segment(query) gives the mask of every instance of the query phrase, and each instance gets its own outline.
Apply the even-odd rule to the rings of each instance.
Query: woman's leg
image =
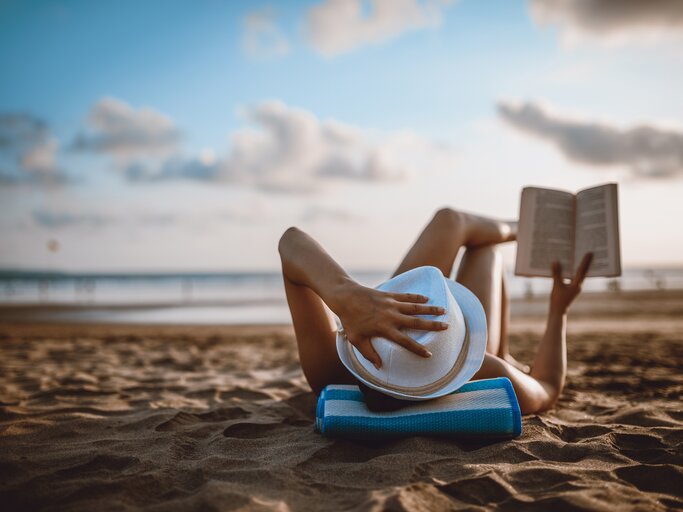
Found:
[[[396,270],[394,276],[420,266],[433,266],[439,268],[445,277],[450,277],[455,259],[461,247],[473,247],[489,245],[514,240],[516,235],[508,223],[453,210],[448,208],[444,208],[437,211],[408,252]]]
[[[474,248],[468,248],[464,254],[457,273],[456,281],[464,285],[478,297],[486,313],[488,328],[487,352],[503,359],[525,373],[529,372],[529,367],[517,361],[510,355],[508,334],[509,322],[509,300],[502,256],[496,246],[485,246]]]
[[[466,287],[476,295],[482,305],[486,315],[488,330],[487,352],[498,356],[501,344],[502,310],[503,294],[502,283],[503,265],[502,256],[495,246],[484,246],[475,248],[469,248],[465,251],[456,275],[456,281]]]
[[[327,385],[333,383],[356,383],[355,379],[348,372],[339,359],[336,349],[336,325],[332,314],[325,305],[321,298],[310,288],[293,283],[284,275],[285,290],[297,341],[300,363],[305,376],[314,393],[318,394]]]
[[[495,248],[495,244],[515,239],[515,233],[507,223],[448,209],[443,209],[438,211],[422,232],[397,269],[395,275],[420,266],[430,265],[439,268],[446,278],[450,276],[455,259],[460,249],[465,246],[466,250],[461,262],[456,280],[472,291],[480,300],[486,313],[489,331],[487,352],[494,354],[499,354],[502,330],[508,328],[503,323],[502,311],[504,299],[502,263],[502,257]]]
[[[507,279],[505,276],[505,272],[503,270],[501,307],[501,320],[500,343],[499,350],[497,355],[523,372],[528,374],[530,371],[530,366],[516,360],[509,352],[509,335],[510,313],[510,302],[507,290]]]

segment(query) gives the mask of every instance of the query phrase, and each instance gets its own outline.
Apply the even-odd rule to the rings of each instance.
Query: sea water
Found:
[[[73,274],[0,271],[0,305],[57,306],[44,308],[41,319],[50,320],[137,323],[218,324],[285,323],[290,322],[281,275],[277,272],[189,273],[159,274]],[[676,289],[683,289],[683,267],[653,269],[628,267],[618,279],[600,278],[588,279],[584,284],[585,291]],[[548,278],[521,278],[508,273],[509,294],[514,298],[547,294],[552,284]],[[363,285],[374,287],[390,277],[390,271],[352,271],[352,276]]]

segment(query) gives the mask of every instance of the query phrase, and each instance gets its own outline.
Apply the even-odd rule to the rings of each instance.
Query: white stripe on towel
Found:
[[[329,385],[328,388],[331,391],[335,391],[339,390],[344,391],[359,391],[359,389],[357,385],[344,384],[335,384],[333,385]]]
[[[450,395],[437,399],[422,402],[404,407],[396,411],[386,412],[373,412],[368,410],[364,402],[348,400],[325,400],[324,416],[359,416],[382,417],[399,417],[441,412],[454,411],[488,409],[502,409],[511,408],[509,397],[507,391],[500,389],[478,390]]]

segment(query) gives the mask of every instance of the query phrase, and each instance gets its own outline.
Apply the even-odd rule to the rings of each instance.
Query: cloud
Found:
[[[498,105],[498,111],[502,118],[518,129],[554,143],[568,158],[574,161],[599,166],[623,165],[627,167],[635,177],[655,177],[662,178],[683,176],[683,131],[664,129],[648,125],[641,125],[624,129],[601,123],[574,119],[553,113],[538,105],[530,102],[519,104],[503,102]]]
[[[58,148],[58,143],[51,133],[45,122],[29,114],[23,113],[0,113],[0,184],[11,185],[26,183],[38,183],[50,185],[58,184],[67,180],[66,175],[57,167],[56,160]]]
[[[211,213],[199,221],[206,224],[210,222],[217,222],[221,225],[228,223],[236,223],[241,225],[250,224],[260,224],[270,222],[280,218],[281,214],[269,201],[261,199],[255,199],[246,201],[234,201],[227,205],[221,207],[218,211]]]
[[[88,129],[77,136],[73,144],[75,150],[107,154],[120,161],[127,161],[138,158],[149,158],[166,156],[177,151],[180,135],[178,129],[170,118],[154,110],[147,108],[135,109],[123,101],[108,97],[101,100],[93,106],[88,117]]]
[[[255,57],[266,58],[282,56],[288,53],[290,49],[289,42],[277,24],[275,12],[272,8],[265,8],[250,13],[246,16],[244,23],[243,47],[248,54]]]
[[[438,26],[442,20],[444,8],[453,3],[453,0],[326,0],[308,10],[305,27],[310,44],[322,55],[330,57],[353,50],[363,45],[384,42],[399,36],[407,31]]]
[[[112,222],[111,218],[100,214],[90,213],[84,213],[60,212],[41,209],[32,211],[32,218],[37,224],[50,229],[58,229],[71,226],[79,226],[100,227]]]
[[[683,3],[679,0],[530,0],[530,9],[533,17],[540,25],[556,25],[560,27],[564,39],[570,43],[585,39],[597,39],[616,44],[637,40],[655,40],[666,37],[683,35]]]
[[[139,227],[163,228],[168,227],[189,229],[194,231],[208,227],[224,226],[229,223],[257,225],[270,220],[275,213],[270,204],[264,201],[238,201],[216,209],[176,211],[158,211],[136,208],[124,208],[111,204],[101,204],[95,207],[80,207],[76,205],[67,205],[36,208],[30,212],[30,217],[21,221],[24,228],[31,227],[25,221],[30,220],[32,224],[51,230],[79,228],[101,229],[111,227],[122,227],[128,229]]]
[[[243,116],[251,126],[239,130],[232,135],[230,152],[223,158],[206,151],[198,157],[188,158],[177,155],[156,166],[136,162],[127,168],[126,175],[131,181],[149,182],[179,179],[240,184],[265,190],[285,192],[310,192],[334,181],[379,182],[399,181],[407,177],[407,171],[400,163],[399,151],[406,143],[401,137],[388,137],[378,143],[358,128],[330,120],[321,120],[306,110],[290,107],[278,101],[269,101],[246,109]]]
[[[50,229],[58,230],[63,228],[78,227],[100,228],[116,224],[135,226],[142,225],[160,227],[176,224],[180,219],[179,214],[170,213],[142,211],[142,212],[127,211],[121,214],[118,210],[104,209],[100,211],[89,210],[55,209],[40,208],[31,211],[31,217],[35,224]]]
[[[325,222],[346,223],[352,223],[362,221],[362,217],[348,210],[333,208],[318,205],[314,205],[307,208],[302,214],[300,219],[304,222],[317,222],[321,221]]]

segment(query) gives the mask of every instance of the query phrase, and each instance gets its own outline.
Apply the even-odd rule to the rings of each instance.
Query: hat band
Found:
[[[355,352],[353,349],[348,350],[354,368],[360,376],[373,384],[391,391],[394,391],[414,396],[422,396],[431,394],[438,391],[455,378],[462,368],[466,360],[469,348],[469,329],[465,318],[465,336],[460,353],[450,370],[442,377],[432,383],[417,387],[411,387],[388,384],[383,382],[367,371],[359,361]]]

